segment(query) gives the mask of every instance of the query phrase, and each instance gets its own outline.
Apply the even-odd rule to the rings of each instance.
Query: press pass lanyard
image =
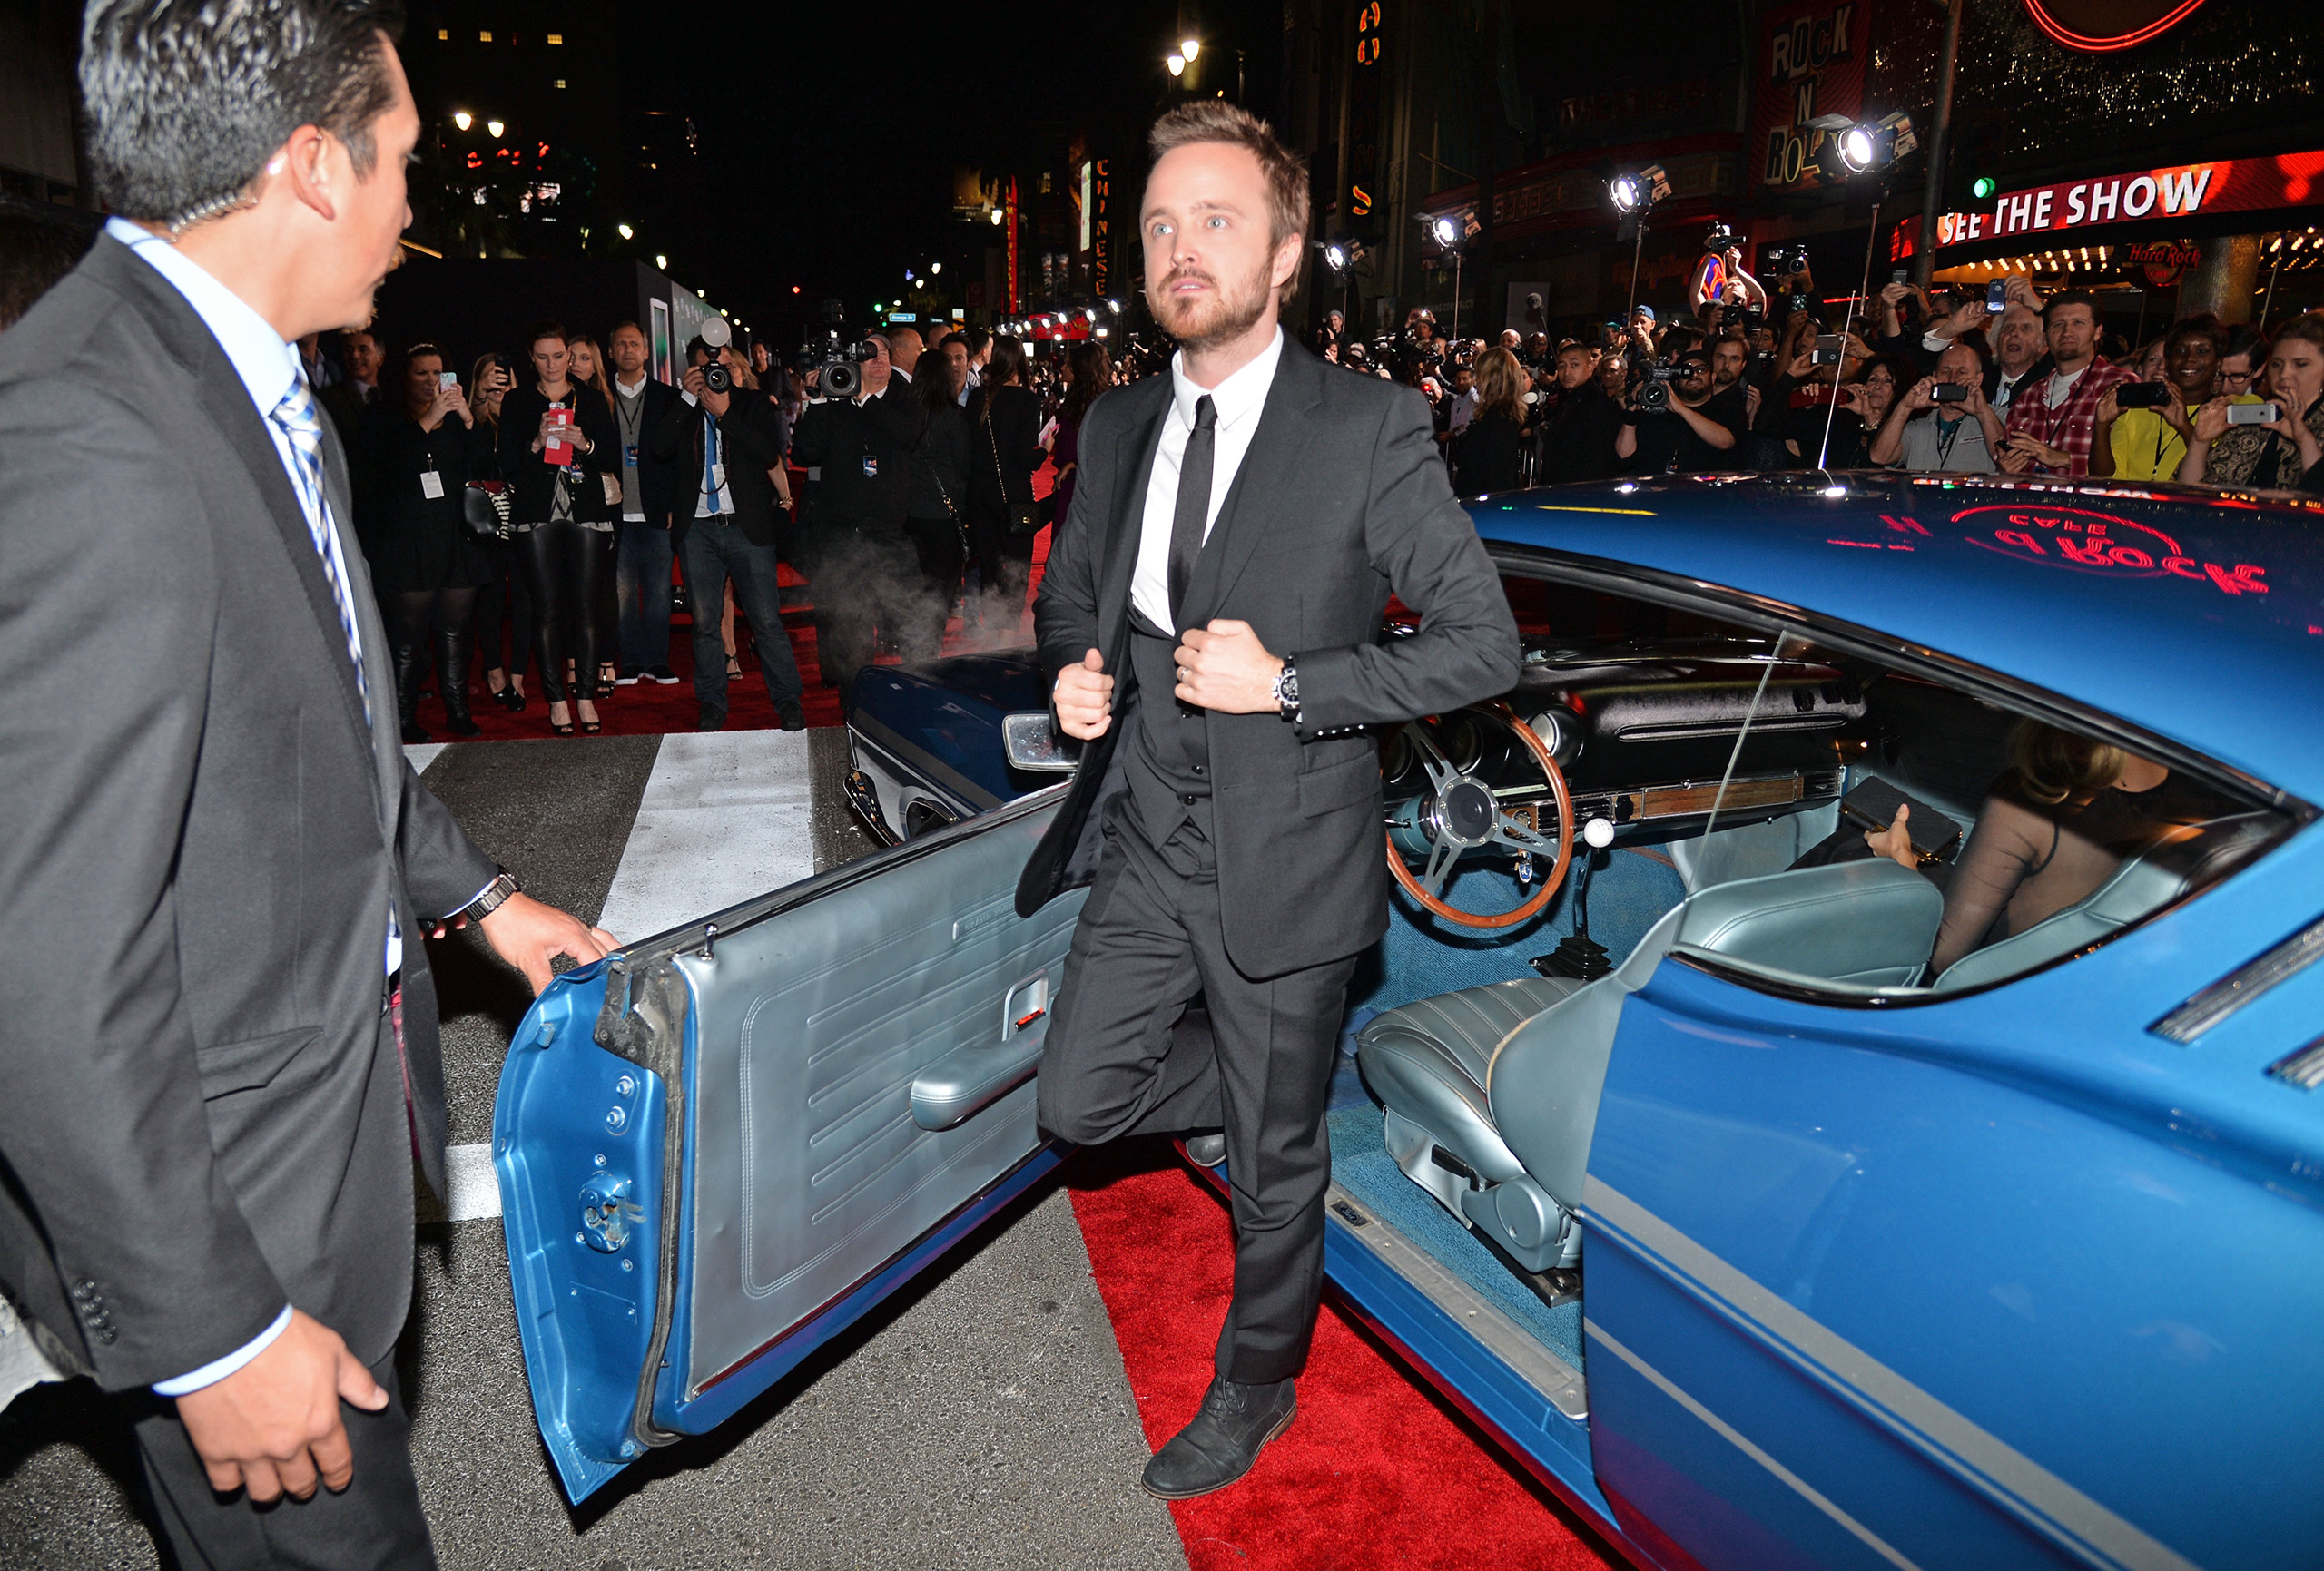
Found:
[[[1938,454],[1938,469],[1943,470],[1949,461],[1949,455],[1966,421],[1965,417],[1948,424],[1939,418]]]

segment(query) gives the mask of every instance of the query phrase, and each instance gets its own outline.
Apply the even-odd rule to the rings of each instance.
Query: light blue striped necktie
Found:
[[[302,368],[271,413],[272,421],[287,435],[295,461],[290,470],[310,536],[336,604],[368,725],[371,720],[371,709],[352,599],[331,546],[330,522],[325,509],[321,455],[322,433],[316,407]]]

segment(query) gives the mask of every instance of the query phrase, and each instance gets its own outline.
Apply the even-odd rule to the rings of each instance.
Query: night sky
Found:
[[[954,166],[1022,166],[1095,118],[1143,126],[1165,103],[1163,59],[1186,15],[1210,50],[1246,49],[1246,103],[1262,114],[1272,112],[1280,69],[1281,11],[1264,0],[1216,1],[1202,13],[1167,0],[1013,0],[979,5],[907,3],[714,4],[708,0],[620,0],[625,111],[699,111],[702,183],[669,180],[634,193],[634,203],[657,236],[694,236],[669,243],[673,275],[770,336],[795,333],[805,306],[826,295],[842,299],[856,322],[873,299],[894,299],[905,269],[943,260],[947,274],[980,276],[980,250],[1000,231],[953,221],[949,211]]]

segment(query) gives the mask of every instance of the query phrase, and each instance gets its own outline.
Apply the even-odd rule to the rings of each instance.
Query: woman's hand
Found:
[[[2211,398],[2201,407],[2195,417],[2193,437],[2190,439],[2190,447],[2199,444],[2206,447],[2225,433],[2228,427],[2229,400],[2223,396]]]
[[[1920,859],[1912,845],[1907,827],[1910,807],[1900,803],[1890,825],[1883,830],[1866,832],[1865,839],[1867,846],[1877,854],[1890,859],[1907,869],[1917,869]]]

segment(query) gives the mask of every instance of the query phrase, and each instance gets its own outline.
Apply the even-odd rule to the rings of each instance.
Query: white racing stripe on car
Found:
[[[813,874],[809,748],[806,732],[746,731],[668,734],[663,738],[624,852],[606,900],[598,924],[625,942],[637,942]]]

